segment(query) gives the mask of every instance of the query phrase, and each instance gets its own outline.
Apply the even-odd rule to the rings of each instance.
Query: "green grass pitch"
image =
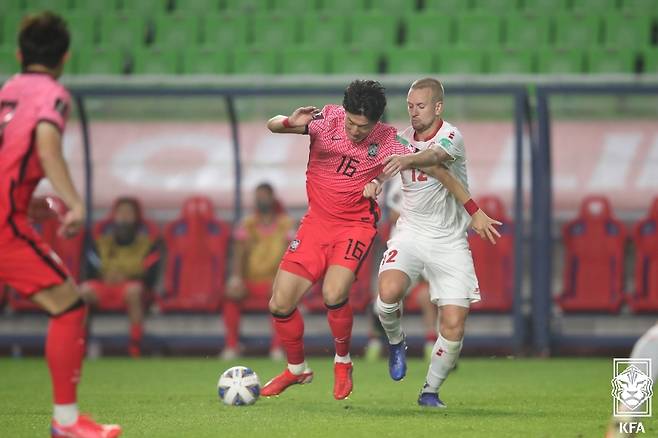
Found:
[[[441,397],[449,405],[447,410],[422,409],[416,405],[416,397],[425,375],[426,363],[418,359],[410,359],[408,376],[401,382],[393,382],[388,376],[386,362],[355,361],[355,391],[347,401],[335,401],[332,396],[333,377],[330,358],[315,358],[309,361],[315,372],[315,380],[309,385],[292,387],[278,398],[261,399],[251,407],[231,407],[220,404],[216,392],[216,384],[219,374],[228,367],[239,364],[252,367],[259,375],[262,384],[282,369],[284,365],[259,358],[244,358],[234,363],[221,362],[216,359],[148,359],[136,360],[111,358],[86,362],[80,392],[81,410],[93,413],[98,420],[123,424],[125,437],[379,437],[602,437],[611,412],[610,382],[612,367],[611,359],[464,359],[442,388]],[[50,417],[50,386],[45,361],[38,359],[0,359],[0,437],[30,437],[47,436]],[[655,420],[645,420],[646,436],[656,436],[658,425]]]

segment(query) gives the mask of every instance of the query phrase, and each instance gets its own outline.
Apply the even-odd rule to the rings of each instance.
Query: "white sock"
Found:
[[[288,369],[292,374],[296,375],[300,375],[304,373],[308,368],[306,361],[305,361],[300,364],[288,364]]]
[[[382,301],[378,295],[376,302],[376,307],[379,319],[386,334],[390,344],[398,344],[403,341],[404,337],[401,328],[401,313],[400,303],[389,304]]]
[[[434,346],[426,379],[426,384],[422,392],[438,392],[439,388],[451,370],[453,369],[462,349],[463,340],[457,341],[449,341],[440,334]]]
[[[350,354],[348,352],[348,354],[344,356],[339,356],[337,353],[335,356],[334,362],[337,363],[343,363],[347,364],[352,362]]]
[[[63,426],[68,426],[72,425],[77,421],[78,417],[78,408],[76,403],[71,404],[54,404],[54,418],[57,423]]]

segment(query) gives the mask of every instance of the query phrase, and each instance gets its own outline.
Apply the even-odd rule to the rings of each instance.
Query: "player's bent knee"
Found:
[[[410,281],[407,275],[401,271],[389,270],[380,274],[378,284],[379,295],[383,302],[391,304],[402,300]]]
[[[350,279],[343,277],[330,276],[325,276],[325,280],[322,289],[323,300],[326,305],[333,306],[345,302],[348,298],[353,279],[353,275],[350,271]]]
[[[59,285],[40,291],[32,297],[32,300],[43,309],[51,315],[56,315],[61,314],[79,301],[82,301],[81,296],[73,282],[70,280],[67,281]]]
[[[400,309],[400,302],[390,303],[386,303],[378,296],[376,300],[376,308],[378,313],[383,315],[384,314],[390,314],[398,312]]]
[[[137,283],[127,286],[126,291],[126,300],[130,301],[141,300],[141,299],[143,292],[143,287],[140,283]]]
[[[400,301],[404,298],[404,294],[405,290],[404,286],[398,282],[392,281],[385,281],[379,283],[379,296],[383,302],[391,304],[396,303]]]
[[[86,306],[85,302],[80,296],[75,302],[66,308],[59,312],[49,315],[52,317],[57,317],[77,310],[78,309],[83,308],[83,310]]]
[[[350,290],[346,291],[341,288],[323,288],[323,297],[325,305],[332,306],[345,302],[349,296],[349,291]]]
[[[270,313],[277,315],[287,315],[291,313],[296,309],[296,305],[292,304],[288,304],[282,303],[274,298],[270,299],[268,306]]]
[[[453,341],[456,341],[462,339],[464,335],[464,324],[452,324],[441,321],[439,329],[440,334],[446,339]]]

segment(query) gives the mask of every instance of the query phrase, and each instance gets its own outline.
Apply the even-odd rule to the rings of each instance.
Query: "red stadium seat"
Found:
[[[359,271],[358,277],[352,286],[349,296],[349,300],[354,313],[364,313],[371,302],[373,294],[372,287],[373,251],[369,251]],[[309,311],[313,313],[320,313],[327,312],[322,295],[322,280],[319,280],[304,297],[302,302],[304,307]]]
[[[163,296],[158,298],[158,306],[164,312],[184,311],[217,312],[224,292],[226,258],[230,236],[230,225],[215,218],[211,201],[204,197],[193,197],[185,200],[180,218],[167,225],[165,231],[165,241],[168,253],[165,274],[165,288]]]
[[[619,311],[623,300],[624,259],[625,231],[623,224],[613,217],[608,199],[601,196],[590,196],[583,200],[578,218],[566,224],[563,228],[563,237],[565,248],[565,265],[562,295],[557,298],[557,302],[565,312],[604,312],[615,313]]]
[[[41,235],[44,240],[62,260],[73,278],[78,282],[80,277],[84,238],[84,233],[79,233],[71,238],[65,238],[59,235],[61,223],[57,215],[63,215],[68,210],[62,200],[53,196],[45,198],[35,198],[31,204],[35,209],[31,211],[32,223],[33,228]],[[42,309],[30,300],[24,298],[15,291],[11,290],[7,293],[10,308],[18,312],[27,312],[38,311]]]
[[[501,221],[503,225],[498,228],[501,236],[496,245],[492,245],[488,240],[484,240],[474,233],[469,234],[469,245],[472,253],[476,274],[478,278],[482,301],[471,306],[472,311],[497,312],[508,312],[512,310],[513,302],[514,268],[514,226],[511,219],[506,213],[502,200],[494,196],[486,196],[478,199],[478,203],[488,215]]]
[[[639,222],[634,229],[634,240],[636,249],[635,264],[635,293],[629,297],[628,303],[630,307],[635,313],[653,312],[658,312],[658,196],[654,200],[647,218]]]

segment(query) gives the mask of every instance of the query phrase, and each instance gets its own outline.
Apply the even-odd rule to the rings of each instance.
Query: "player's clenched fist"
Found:
[[[308,125],[319,113],[318,107],[310,106],[302,107],[295,110],[288,118],[288,124],[292,127],[300,127]]]
[[[365,198],[369,198],[376,199],[379,194],[381,193],[382,189],[382,188],[381,184],[375,181],[369,183],[365,186],[363,191],[363,195]]]

